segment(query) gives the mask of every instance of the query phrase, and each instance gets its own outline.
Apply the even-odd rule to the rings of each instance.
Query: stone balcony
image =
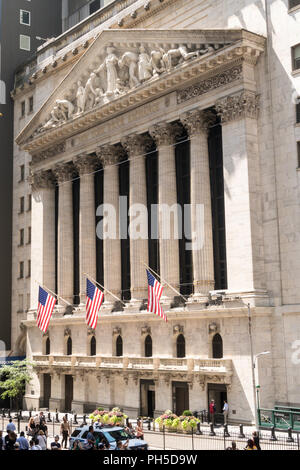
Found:
[[[182,359],[174,358],[148,358],[140,357],[136,358],[128,357],[112,357],[90,356],[70,356],[34,355],[33,360],[37,367],[39,373],[54,371],[57,369],[71,369],[73,373],[77,370],[102,371],[117,371],[124,372],[135,371],[159,373],[159,372],[166,373],[179,373],[215,376],[232,376],[232,359],[198,359],[186,358]]]

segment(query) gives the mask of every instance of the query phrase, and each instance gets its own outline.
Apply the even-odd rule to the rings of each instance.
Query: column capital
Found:
[[[202,132],[207,133],[210,126],[216,122],[216,116],[213,112],[209,111],[200,110],[196,109],[183,114],[180,118],[181,122],[186,129],[190,137],[191,137]]]
[[[41,170],[30,174],[29,178],[28,176],[28,181],[31,186],[33,192],[36,191],[43,189],[49,189],[54,188],[55,180],[54,176],[51,170]]]
[[[136,156],[140,156],[144,154],[150,149],[153,144],[153,143],[149,136],[146,135],[132,134],[121,139],[121,144],[127,153],[130,159],[131,158]]]
[[[245,117],[257,119],[259,110],[259,102],[260,96],[252,91],[244,90],[238,94],[227,96],[217,101],[215,105],[218,116],[220,116],[222,123],[226,123],[231,121]]]
[[[121,145],[113,145],[107,144],[109,145],[104,145],[97,148],[96,153],[99,160],[102,164],[104,168],[107,166],[113,165],[119,162],[125,154],[125,151]]]
[[[150,135],[156,143],[157,147],[165,146],[175,144],[177,137],[179,137],[183,134],[183,130],[179,123],[168,123],[164,122],[157,124],[153,125],[149,130]]]
[[[83,154],[81,154],[76,157],[73,160],[74,167],[76,168],[80,176],[81,176],[92,173],[96,168],[98,163],[97,158],[95,155]]]
[[[52,170],[58,182],[59,183],[63,183],[69,181],[73,178],[75,173],[75,169],[73,164],[72,162],[68,162],[66,163],[61,163],[56,165]]]

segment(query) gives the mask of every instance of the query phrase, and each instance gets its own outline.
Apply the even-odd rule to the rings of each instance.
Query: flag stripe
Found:
[[[160,301],[162,294],[163,291],[163,287],[148,270],[146,270],[147,274],[148,282],[148,303],[147,310],[149,313],[153,313],[157,315],[165,321],[167,322],[167,317],[163,311],[161,306],[160,305]]]
[[[39,289],[39,295],[37,313],[37,318],[36,322],[39,329],[45,333],[47,331],[52,314],[54,307],[56,303],[56,298],[51,295],[45,291],[41,286]]]
[[[96,329],[98,318],[98,313],[102,304],[104,297],[103,292],[95,286],[92,282],[87,279],[87,284],[86,307],[86,322],[92,329]]]

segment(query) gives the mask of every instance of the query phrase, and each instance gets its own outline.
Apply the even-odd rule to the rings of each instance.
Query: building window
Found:
[[[29,212],[31,211],[32,203],[32,198],[31,194],[29,195],[28,196],[28,207],[27,211]]]
[[[20,214],[24,213],[24,197],[21,197],[20,200],[20,212],[19,212]]]
[[[24,10],[20,10],[20,24],[26,25],[30,26],[31,20],[31,13],[28,11]]]
[[[19,279],[23,279],[24,277],[24,263],[23,261],[19,263]]]
[[[92,356],[96,356],[96,340],[95,336],[92,336],[90,343],[90,355]]]
[[[51,339],[47,338],[45,344],[45,355],[50,355],[50,340]]]
[[[28,293],[27,296],[27,312],[30,308],[30,293]]]
[[[91,2],[89,8],[90,6],[90,15],[94,13],[98,10],[99,10],[101,6],[100,4],[100,0],[95,0]]]
[[[31,244],[31,227],[28,227],[28,238],[27,243],[28,245]]]
[[[68,337],[67,344],[67,354],[68,356],[72,355],[72,341],[71,337]]]
[[[296,45],[297,46],[292,47],[292,66],[293,70],[297,70],[300,69],[300,44]]]
[[[181,333],[177,338],[177,358],[184,358],[186,357],[185,344],[185,339],[183,335]]]
[[[31,276],[31,260],[28,260],[28,267],[27,274],[27,278],[30,278]]]
[[[22,50],[29,51],[31,50],[30,45],[30,40],[31,40],[30,36],[22,35],[20,35],[20,49]]]
[[[300,6],[300,0],[289,0],[289,9],[296,8],[294,7]]]
[[[20,294],[19,297],[19,304],[18,313],[22,313],[24,309],[23,302],[23,294]]]
[[[20,237],[19,246],[23,246],[24,244],[24,229],[22,229],[19,231]]]
[[[25,176],[25,165],[21,165],[20,168],[20,178],[19,182],[24,182]]]
[[[33,97],[30,97],[29,100],[29,113],[32,113],[33,111]]]
[[[219,359],[223,358],[223,342],[222,337],[218,334],[216,334],[213,338],[212,342],[212,346],[213,358],[215,359]]]
[[[25,101],[21,102],[21,117],[24,117],[25,115]]]
[[[120,335],[117,337],[116,344],[116,356],[118,357],[122,357],[123,355],[123,341],[121,336]]]
[[[148,335],[145,340],[145,357],[151,357],[153,356],[152,339],[150,335]]]

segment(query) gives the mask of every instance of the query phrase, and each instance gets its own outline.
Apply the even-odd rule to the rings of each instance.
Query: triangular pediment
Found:
[[[251,54],[255,59],[255,49],[258,56],[263,49],[264,38],[243,30],[106,30],[101,32],[96,39],[57,87],[17,138],[17,143],[26,150],[32,153],[62,139],[97,124],[102,119],[147,99],[157,91],[164,92],[184,80],[192,79],[197,74],[221,65],[235,58],[233,51],[240,49],[237,54]],[[187,73],[191,65],[193,69]]]

